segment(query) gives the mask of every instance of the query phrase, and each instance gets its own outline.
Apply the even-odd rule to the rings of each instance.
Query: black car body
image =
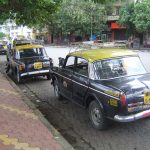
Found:
[[[108,119],[114,120],[120,122],[129,122],[149,116],[150,116],[150,74],[147,73],[140,60],[137,53],[128,50],[116,49],[100,49],[98,50],[89,50],[79,51],[68,54],[66,58],[62,67],[55,67],[53,70],[53,82],[55,93],[57,97],[63,96],[78,104],[83,106],[89,109],[89,116],[92,123],[95,128],[100,129],[104,129],[108,123]]]
[[[28,45],[15,46],[15,48],[10,51],[11,54],[8,55],[8,70],[14,75],[15,75],[17,83],[18,82],[20,82],[22,78],[26,77],[39,76],[47,76],[47,79],[49,79],[51,78],[50,73],[50,68],[51,68],[53,64],[52,63],[52,59],[48,57],[45,50],[43,46],[39,45],[30,45],[32,44]]]
[[[7,48],[6,42],[2,41],[0,43],[0,54],[6,54]]]

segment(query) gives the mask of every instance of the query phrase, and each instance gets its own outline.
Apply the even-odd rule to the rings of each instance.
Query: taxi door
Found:
[[[77,57],[75,63],[76,61],[75,66],[75,68],[74,73],[72,78],[73,86],[73,101],[81,105],[84,105],[84,99],[86,94],[88,90],[89,84],[88,69],[88,61],[82,58]]]
[[[67,57],[65,65],[61,70],[61,77],[60,77],[58,82],[59,82],[60,89],[60,93],[62,93],[66,98],[67,96],[67,98],[72,100],[72,89],[73,91],[72,82],[72,78],[74,70],[74,66],[75,58],[74,56],[68,56],[68,59]]]
[[[10,63],[11,70],[14,74],[15,72],[15,70],[17,65],[17,61],[16,57],[18,56],[17,53],[15,49],[13,49],[11,53],[10,60],[9,59]]]

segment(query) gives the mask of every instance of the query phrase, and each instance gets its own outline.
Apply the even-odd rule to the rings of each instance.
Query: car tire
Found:
[[[54,87],[54,91],[55,95],[58,100],[62,100],[63,98],[63,97],[59,92],[59,87],[58,82],[59,81],[55,80],[53,85]]]
[[[21,79],[18,69],[17,68],[16,77],[16,81],[19,85],[22,81],[22,77]]]
[[[108,123],[105,117],[104,118],[104,113],[99,103],[98,102],[94,100],[94,101],[91,102],[89,106],[89,117],[91,121],[92,125],[95,129],[102,130],[106,129],[108,127]]]

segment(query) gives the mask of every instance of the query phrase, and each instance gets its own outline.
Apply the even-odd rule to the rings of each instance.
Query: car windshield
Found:
[[[108,79],[118,77],[125,76],[129,76],[141,74],[145,74],[146,72],[146,71],[141,62],[139,58],[140,57],[126,57],[122,58],[117,58],[105,60],[100,61],[96,61],[94,64],[95,73],[96,77],[96,79]]]
[[[30,49],[25,49],[19,50],[20,59],[24,58],[33,57],[46,56],[47,56],[45,50],[46,49],[40,48],[28,48]]]

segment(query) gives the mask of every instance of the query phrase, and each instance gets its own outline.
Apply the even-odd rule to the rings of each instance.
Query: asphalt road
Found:
[[[19,87],[36,105],[39,109],[45,116],[55,127],[73,146],[77,150],[149,150],[150,148],[150,118],[143,119],[135,122],[122,124],[120,123],[114,123],[108,130],[102,131],[94,130],[89,121],[88,115],[86,110],[66,100],[59,101],[55,98],[53,88],[50,81],[48,81],[44,78],[40,77],[35,79],[25,80],[24,84],[19,85]],[[58,62],[57,59],[58,57],[62,57],[68,53],[68,49],[62,48],[54,48],[46,48],[49,56],[54,58],[54,63],[56,66]],[[140,52],[139,54],[142,61],[146,68],[150,73],[149,57],[150,59],[150,52]],[[0,66],[2,72],[4,72],[4,64],[5,58],[0,55]]]

